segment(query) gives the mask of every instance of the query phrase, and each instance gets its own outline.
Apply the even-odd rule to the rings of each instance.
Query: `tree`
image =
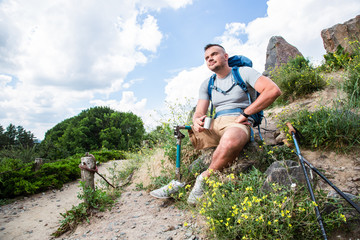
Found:
[[[138,147],[141,143],[144,137],[145,131],[142,120],[137,116],[130,112],[125,113],[115,111],[107,107],[95,107],[82,111],[79,115],[65,120],[46,132],[44,141],[41,144],[42,153],[43,157],[54,158],[65,157],[77,153],[82,153],[103,148],[121,150],[127,150]]]
[[[17,128],[16,141],[16,145],[26,147],[30,147],[34,146],[34,136],[30,131],[26,131],[22,126],[18,126]]]
[[[4,130],[3,126],[0,125],[0,149],[4,148],[7,144],[8,143],[7,138],[7,137],[4,132],[5,128]]]
[[[7,137],[7,145],[10,146],[10,145],[14,146],[16,142],[16,138],[17,134],[16,126],[12,124],[8,124],[10,125],[6,128],[5,136]]]
[[[4,128],[0,125],[0,149],[3,149],[7,147],[24,148],[30,148],[34,146],[34,141],[35,139],[34,134],[29,131],[27,131],[21,126],[17,126],[17,127],[13,124],[9,124],[9,125],[4,132]]]

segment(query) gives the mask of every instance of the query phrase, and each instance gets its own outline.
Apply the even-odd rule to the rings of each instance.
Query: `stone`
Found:
[[[328,193],[327,197],[330,198],[337,198],[339,199],[343,197],[334,190],[332,190]],[[347,196],[349,199],[353,200],[357,198],[358,197],[349,193],[343,192],[343,194]]]
[[[335,53],[339,45],[344,49],[344,51],[351,54],[353,52],[353,48],[348,42],[351,41],[359,40],[360,34],[360,15],[357,15],[356,17],[345,22],[341,24],[337,24],[329,28],[321,30],[321,36],[323,40],[323,44],[325,49],[327,53]]]
[[[265,172],[267,176],[262,188],[267,191],[272,191],[271,184],[276,183],[282,186],[291,188],[292,184],[301,184],[306,185],[306,181],[304,173],[301,166],[295,161],[288,160],[284,161],[277,161],[271,164]],[[314,183],[313,175],[310,174],[310,170],[306,165],[306,169],[309,177],[310,182]]]
[[[279,36],[274,36],[270,38],[267,48],[266,57],[265,70],[263,74],[263,75],[268,76],[269,76],[271,71],[277,67],[282,66],[280,65],[285,64],[290,60],[296,57],[297,56],[303,56],[299,50],[295,47],[288,43],[283,37]]]

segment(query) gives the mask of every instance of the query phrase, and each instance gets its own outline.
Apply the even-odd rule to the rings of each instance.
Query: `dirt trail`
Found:
[[[134,185],[129,185],[122,194],[122,195],[115,204],[111,211],[102,212],[91,218],[90,224],[86,223],[80,226],[72,233],[65,234],[58,239],[150,239],[193,239],[195,236],[190,226],[185,227],[183,226],[189,214],[176,208],[172,201],[155,199],[150,196],[146,191],[136,191]],[[65,212],[81,202],[76,195],[80,191],[79,180],[65,185],[61,190],[52,190],[27,197],[10,204],[0,207],[0,240],[43,240],[52,239],[51,234],[60,226],[59,221],[63,219],[59,214]],[[111,163],[109,162],[99,167],[99,171],[102,175]],[[100,179],[97,175],[96,179]]]
[[[90,223],[81,224],[73,233],[67,233],[56,239],[72,240],[83,239],[104,239],[108,240],[125,239],[164,239],[168,240],[201,239],[206,239],[201,233],[203,229],[195,224],[190,212],[178,209],[173,201],[156,199],[150,196],[147,191],[137,191],[134,183],[127,187],[115,204],[111,211],[101,212],[92,217]],[[61,190],[52,190],[21,199],[13,203],[0,207],[0,240],[40,240],[55,239],[50,236],[60,226],[59,221],[63,219],[60,215],[73,207],[81,202],[77,197],[77,193],[80,192],[79,180],[65,185]],[[324,169],[332,175],[332,181],[341,189],[348,192],[357,191],[359,182],[358,174],[360,169],[357,161],[353,158],[346,158],[324,153],[304,151],[304,155],[317,167]],[[99,172],[106,176],[108,168],[113,166],[112,162],[120,163],[117,168],[121,168],[123,161],[112,161],[99,166]],[[101,178],[96,175],[96,183]],[[185,222],[194,224],[184,226]]]

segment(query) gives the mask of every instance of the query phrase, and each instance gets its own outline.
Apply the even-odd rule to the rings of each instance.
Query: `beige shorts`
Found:
[[[203,132],[198,132],[193,130],[189,130],[189,137],[192,143],[193,147],[199,150],[208,148],[215,147],[219,144],[220,139],[226,131],[230,128],[236,127],[241,129],[247,134],[248,142],[250,138],[250,126],[234,122],[237,116],[222,116],[213,120],[211,126],[210,130],[205,129]]]

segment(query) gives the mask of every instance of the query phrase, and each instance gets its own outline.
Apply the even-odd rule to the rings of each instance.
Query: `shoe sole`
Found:
[[[170,196],[166,197],[161,197],[154,195],[150,192],[150,195],[156,198],[161,199],[167,199],[172,198]]]

